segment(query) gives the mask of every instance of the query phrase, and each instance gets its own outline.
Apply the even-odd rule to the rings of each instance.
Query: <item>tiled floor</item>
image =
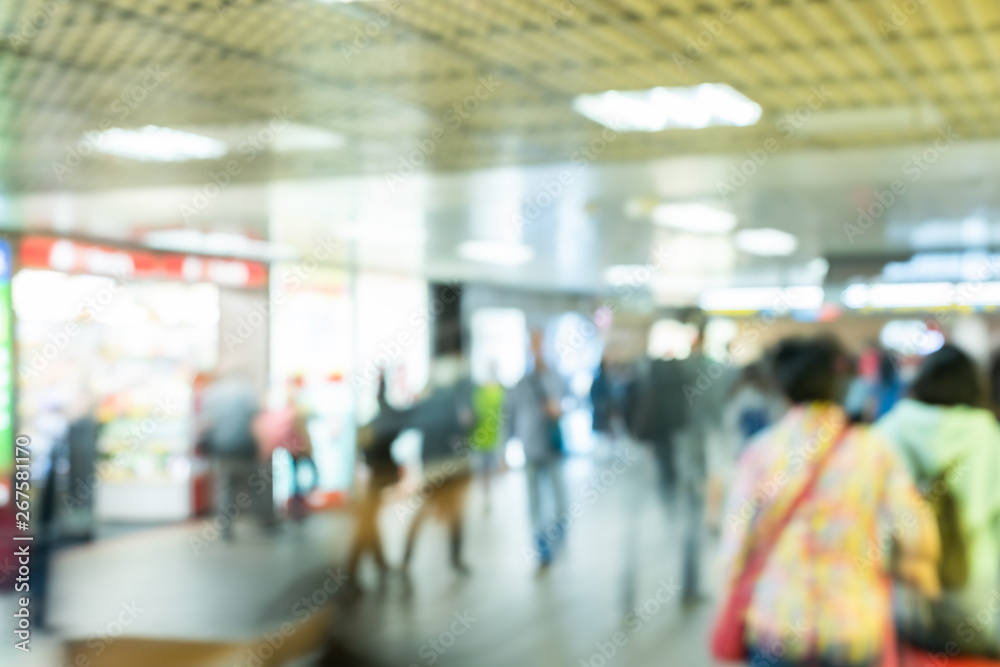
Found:
[[[446,567],[447,539],[443,524],[427,523],[418,543],[409,584],[397,573],[380,588],[372,568],[364,568],[359,579],[366,593],[350,602],[340,594],[332,631],[341,641],[387,666],[433,665],[463,667],[576,665],[709,665],[704,643],[710,608],[683,609],[675,596],[679,562],[674,522],[656,497],[652,466],[643,451],[639,460],[618,476],[606,464],[576,458],[566,464],[570,495],[581,507],[570,526],[565,553],[547,573],[540,576],[522,550],[530,546],[524,478],[518,471],[505,474],[494,487],[491,513],[485,514],[482,489],[474,485],[468,508],[466,558],[473,571],[469,577],[456,576]],[[238,527],[236,542],[195,542],[206,535],[203,524],[186,524],[134,533],[63,553],[58,559],[53,587],[58,606],[52,619],[63,635],[114,642],[114,635],[207,640],[250,640],[304,614],[312,594],[319,600],[331,564],[344,561],[351,526],[348,515],[313,516],[303,526],[287,526],[272,536],[250,525]],[[390,561],[399,563],[407,520],[390,506],[381,517]],[[54,641],[41,639],[29,661],[11,652],[9,640],[0,649],[0,664],[59,665],[51,651]],[[0,598],[3,616],[9,618],[10,598]],[[710,574],[711,553],[706,554],[706,580]]]

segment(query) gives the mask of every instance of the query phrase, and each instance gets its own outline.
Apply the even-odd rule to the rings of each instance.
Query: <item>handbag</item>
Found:
[[[753,551],[743,569],[731,587],[715,621],[711,634],[710,645],[712,654],[716,659],[724,661],[744,661],[748,654],[744,638],[747,613],[751,604],[756,583],[763,571],[769,556],[784,530],[798,510],[812,493],[826,464],[843,441],[849,429],[846,424],[835,441],[812,469],[810,476],[771,533],[760,540],[761,546]]]
[[[548,415],[544,408],[549,398],[542,384],[541,378],[536,374],[532,374],[530,381],[531,387],[536,399],[543,410],[544,418],[544,425],[549,446],[550,451],[554,454],[559,455],[563,454],[565,450],[565,444],[561,426],[560,419]]]

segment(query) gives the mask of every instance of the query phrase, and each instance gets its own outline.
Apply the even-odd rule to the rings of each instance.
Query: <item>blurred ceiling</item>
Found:
[[[707,284],[809,282],[816,258],[1000,245],[1000,163],[1000,4],[990,0],[503,0],[273,1],[263,0],[6,0],[0,6],[0,176],[0,227],[141,240],[150,229],[188,227],[251,233],[306,252],[329,233],[343,240],[343,262],[445,277],[580,290],[606,288],[609,267],[642,265],[661,247],[670,247],[672,260],[656,269],[666,289],[695,290]],[[707,83],[726,83],[762,106],[762,118],[752,126],[613,134],[572,110],[577,94]],[[650,223],[651,208],[662,201],[706,201],[735,212],[740,229],[768,227],[795,234],[799,246],[789,257],[758,257],[737,250],[730,234],[702,235],[666,230]],[[225,156],[180,162],[142,161],[95,151],[102,130],[149,125],[185,130],[225,141]],[[464,241],[483,239],[529,245],[533,260],[504,268],[462,258],[456,250]],[[858,236],[848,230],[898,182],[906,189]]]
[[[107,122],[116,127],[163,126],[250,137],[278,114],[290,115],[298,125],[334,133],[343,140],[339,148],[272,150],[242,171],[238,179],[247,181],[385,172],[440,127],[447,135],[422,167],[439,171],[565,161],[599,134],[602,128],[572,111],[571,100],[580,93],[726,82],[763,107],[764,117],[755,127],[623,134],[596,158],[602,161],[636,160],[691,153],[739,151],[759,147],[768,137],[777,137],[785,148],[871,146],[924,141],[947,123],[965,138],[994,137],[1000,132],[1000,5],[991,0],[743,0],[719,2],[684,0],[406,0],[342,2],[334,0],[8,0],[0,5],[0,20],[7,38],[0,45],[0,143],[6,148],[1,175],[11,189],[87,188],[199,182],[210,165],[144,163],[95,153],[83,157],[84,167],[57,175],[51,163],[65,162],[68,147]],[[466,104],[467,113],[456,115],[455,104]]]

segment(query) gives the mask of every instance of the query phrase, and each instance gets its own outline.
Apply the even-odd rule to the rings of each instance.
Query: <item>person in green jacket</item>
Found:
[[[973,360],[955,346],[947,345],[926,358],[910,390],[910,394],[875,424],[875,430],[897,447],[932,507],[936,505],[942,538],[943,560],[951,575],[943,576],[944,594],[936,601],[924,599],[907,590],[900,592],[896,623],[901,636],[922,648],[950,655],[1000,657],[1000,472],[1000,426],[987,406],[987,390]],[[948,577],[961,583],[947,586]],[[950,510],[941,511],[943,498]]]
[[[483,480],[486,513],[490,511],[490,482],[499,467],[502,450],[501,444],[504,402],[506,393],[504,387],[497,379],[496,367],[495,363],[490,366],[489,376],[486,383],[476,387],[473,392],[472,401],[476,424],[470,436],[470,443],[474,456],[475,465]]]

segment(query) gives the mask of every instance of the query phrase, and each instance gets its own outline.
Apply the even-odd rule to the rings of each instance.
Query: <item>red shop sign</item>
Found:
[[[64,272],[114,276],[132,279],[178,280],[188,282],[205,282],[234,287],[259,287],[266,284],[267,274],[266,264],[251,261],[203,256],[133,250],[47,237],[23,237],[20,246],[20,256],[22,267],[50,269]]]

